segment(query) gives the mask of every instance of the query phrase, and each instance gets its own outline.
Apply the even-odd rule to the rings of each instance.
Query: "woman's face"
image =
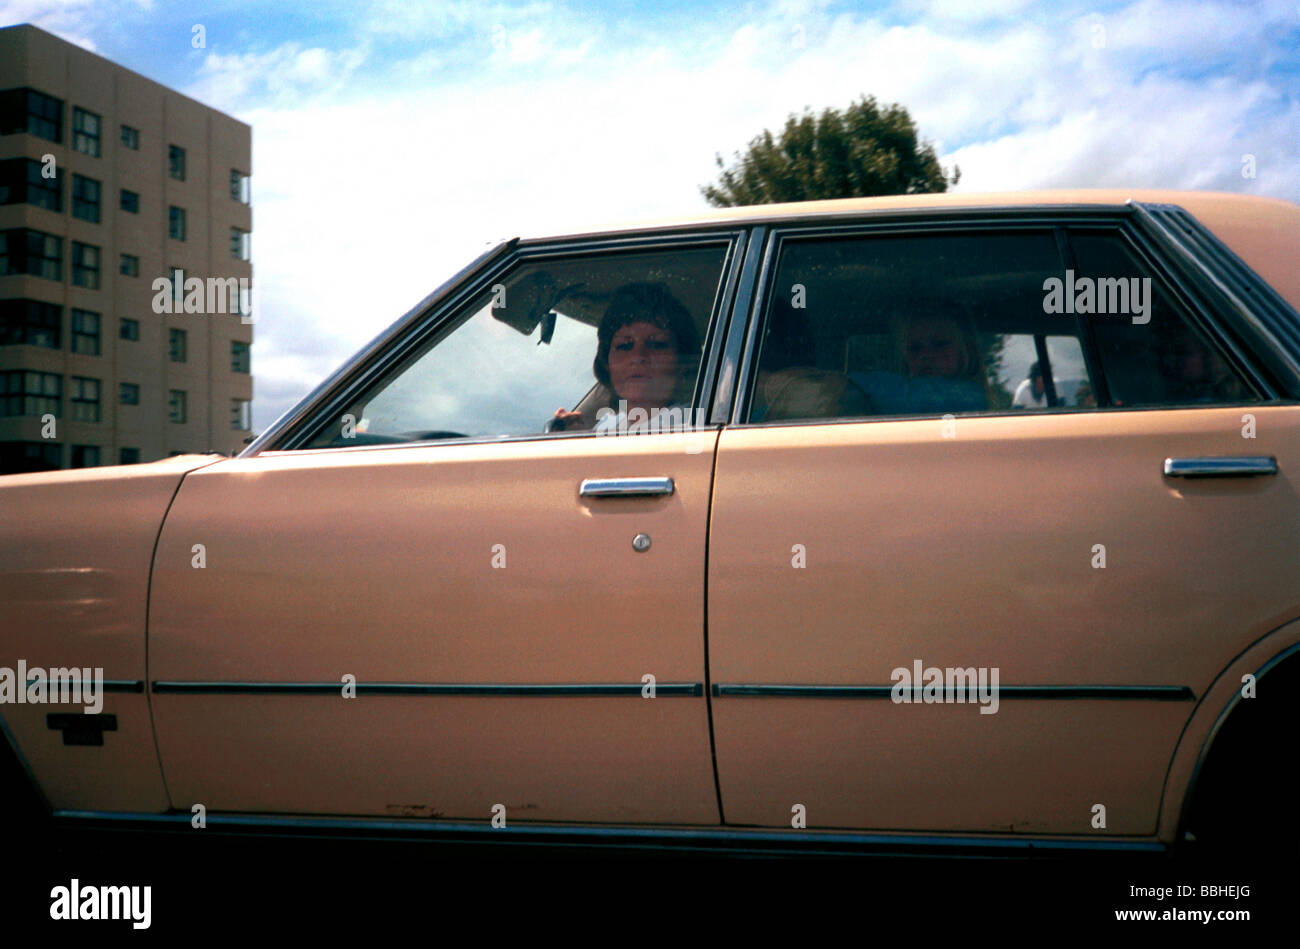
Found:
[[[617,397],[626,400],[630,406],[661,407],[668,404],[677,381],[678,362],[675,339],[672,332],[647,322],[634,322],[620,328],[612,336],[608,358],[611,386]]]
[[[954,377],[962,372],[964,359],[957,326],[952,320],[923,318],[913,321],[908,328],[905,341],[905,354],[910,376],[922,376]]]

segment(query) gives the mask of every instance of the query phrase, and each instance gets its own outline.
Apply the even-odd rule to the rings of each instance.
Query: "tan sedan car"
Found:
[[[189,456],[143,465],[0,478],[0,714],[13,753],[55,818],[205,825],[387,828],[430,834],[752,847],[1164,849],[1193,837],[1235,840],[1297,825],[1263,766],[1293,743],[1300,620],[1300,268],[1300,207],[1284,201],[1205,193],[1088,192],[909,196],[734,209],[638,229],[508,242],[490,251],[388,329],[235,458]]]

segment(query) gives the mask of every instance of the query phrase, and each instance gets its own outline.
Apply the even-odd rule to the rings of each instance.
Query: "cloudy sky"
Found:
[[[257,293],[254,427],[260,431],[362,344],[497,239],[684,213],[707,207],[697,188],[713,179],[715,152],[728,157],[758,133],[806,107],[846,106],[862,93],[905,105],[946,166],[961,166],[960,192],[1059,187],[1170,187],[1300,197],[1300,3],[1161,0],[1096,4],[1010,0],[898,0],[892,4],[785,0],[740,3],[415,0],[300,0],[284,3],[244,0],[205,5],[145,0],[0,0],[0,25],[30,22],[243,120],[253,126],[253,255]],[[1255,178],[1242,177],[1244,155],[1254,155]],[[203,26],[204,48],[194,48],[195,25]]]

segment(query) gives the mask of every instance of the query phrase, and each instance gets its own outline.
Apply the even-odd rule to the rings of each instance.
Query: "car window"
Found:
[[[1223,361],[1205,355],[1202,382],[1193,381],[1192,366],[1176,385],[1169,375],[1183,349],[1200,345],[1211,354],[1159,281],[1149,280],[1116,232],[1089,235],[1079,252],[1078,272],[1065,270],[1055,233],[1047,228],[1010,231],[880,235],[785,240],[781,245],[774,279],[769,288],[746,419],[761,422],[831,418],[1089,410],[1102,407],[1233,400],[1247,392]],[[1099,360],[1086,358],[1095,337],[1113,397],[1107,402],[1096,378]],[[1091,302],[1079,295],[1092,282]]]
[[[433,336],[325,424],[305,447],[335,447],[461,437],[506,437],[564,431],[597,431],[606,415],[642,407],[688,406],[701,363],[701,343],[719,290],[727,247],[718,244],[681,249],[583,255],[517,264],[440,325]]]
[[[1091,319],[1101,364],[1115,405],[1136,406],[1250,402],[1258,400],[1245,381],[1230,366],[1223,354],[1186,319],[1162,282],[1114,232],[1075,231],[1070,237],[1077,268],[1076,281],[1089,280],[1099,290],[1106,289],[1104,305],[1109,309],[1115,308],[1110,297],[1128,290],[1130,319],[1096,316]]]
[[[747,418],[754,422],[858,416],[956,414],[1007,409],[1035,354],[1034,334],[1044,334],[1041,284],[1060,269],[1054,234],[1047,229],[996,233],[913,234],[784,241],[769,295]],[[1069,328],[1057,322],[1049,328],[1053,337],[1068,336]],[[1082,366],[1071,364],[1069,371],[1077,376]]]

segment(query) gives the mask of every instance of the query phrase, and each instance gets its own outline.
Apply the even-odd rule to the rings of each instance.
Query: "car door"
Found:
[[[1202,299],[1175,284],[1118,208],[1111,217],[966,218],[891,226],[786,229],[771,239],[735,424],[720,436],[710,532],[709,653],[719,788],[727,823],[787,827],[1102,835],[1153,835],[1172,752],[1197,700],[1234,655],[1300,611],[1296,590],[1300,413],[1252,363],[1242,332],[1226,332]],[[1016,396],[1036,366],[1047,382],[1041,409]],[[1193,469],[1223,475],[1196,479],[1166,476],[1166,459]]]
[[[234,812],[419,816],[462,819],[704,823],[719,821],[704,688],[703,591],[706,532],[716,430],[684,428],[606,438],[589,430],[543,432],[556,408],[590,412],[600,385],[592,376],[598,326],[620,286],[652,284],[684,306],[702,338],[724,304],[737,234],[527,249],[470,277],[451,300],[408,322],[387,347],[341,380],[265,451],[212,466],[210,475],[183,482],[157,546],[150,611],[150,679],[159,750],[173,807]],[[698,346],[681,367],[688,394],[705,385]]]

